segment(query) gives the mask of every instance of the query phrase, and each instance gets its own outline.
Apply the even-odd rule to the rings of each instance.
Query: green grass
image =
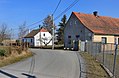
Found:
[[[96,61],[95,60],[93,57],[86,52],[81,52],[80,54],[83,58],[85,60],[85,64],[84,65],[86,66],[86,70],[84,71],[86,74],[86,78],[109,78],[108,74],[106,73],[104,69],[99,65],[101,64]]]
[[[4,54],[7,56],[11,54],[11,48],[8,46],[0,46],[0,50],[5,50],[6,53]]]

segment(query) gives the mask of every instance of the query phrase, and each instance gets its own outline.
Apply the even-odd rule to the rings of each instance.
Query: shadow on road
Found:
[[[0,74],[1,73],[11,78],[19,78],[15,76],[6,72],[2,70],[0,70]]]
[[[37,77],[24,73],[21,74],[24,75],[28,77],[29,78],[35,78]]]

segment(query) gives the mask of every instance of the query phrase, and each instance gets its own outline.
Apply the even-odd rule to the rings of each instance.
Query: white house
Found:
[[[34,47],[38,47],[48,45],[52,45],[52,35],[46,30],[48,29],[43,28],[39,29],[33,30],[23,38],[23,42],[28,42],[29,44],[29,46]]]

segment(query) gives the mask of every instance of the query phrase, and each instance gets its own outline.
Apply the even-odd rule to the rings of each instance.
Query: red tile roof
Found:
[[[42,28],[41,27],[40,32],[48,32],[48,30],[44,28]]]
[[[95,16],[92,14],[87,14],[74,12],[71,14],[74,14],[84,26],[94,33],[97,34],[104,34],[115,35],[119,35],[119,19],[117,18],[108,17],[104,16]]]
[[[39,31],[39,29],[33,30],[24,37],[25,38],[32,38],[39,32],[48,32],[47,29],[43,28],[42,27]]]

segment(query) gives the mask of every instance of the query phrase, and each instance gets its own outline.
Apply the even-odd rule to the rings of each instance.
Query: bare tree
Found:
[[[19,30],[18,37],[20,40],[27,34],[28,30],[26,27],[26,22],[23,23],[23,24],[19,26]]]
[[[9,30],[6,24],[2,24],[0,27],[0,42],[1,42],[6,39],[10,39],[10,33],[8,33]]]

